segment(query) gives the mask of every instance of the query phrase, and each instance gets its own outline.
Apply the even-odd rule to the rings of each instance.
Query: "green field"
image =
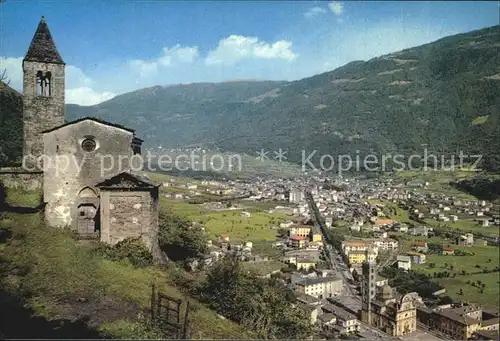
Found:
[[[489,274],[481,274],[465,276],[458,276],[454,278],[447,278],[436,280],[447,289],[447,294],[454,299],[476,303],[483,305],[485,307],[494,311],[499,311],[500,306],[498,302],[500,281],[499,273],[491,273]],[[483,293],[480,293],[479,289],[467,283],[467,281],[474,282],[479,281],[486,284]],[[460,289],[462,289],[462,295],[459,295]]]
[[[380,199],[370,199],[366,200],[363,200],[373,205],[384,205],[384,208],[382,210],[385,214],[387,218],[394,220],[401,223],[407,222],[406,223],[411,221],[408,214],[407,210],[402,209],[396,204],[388,200]]]
[[[475,222],[470,220],[459,220],[455,222],[449,222],[451,221],[446,222],[438,221],[430,219],[426,219],[425,222],[430,226],[438,227],[447,229],[452,230],[457,230],[465,233],[470,232],[474,234],[478,233],[488,235],[492,235],[499,234],[499,228],[496,226],[486,227],[482,226]]]
[[[146,173],[152,180],[160,182],[170,182],[178,184],[185,184],[189,183],[194,182],[192,179],[185,177],[176,176],[172,176],[168,174],[153,172],[146,172]]]
[[[399,240],[403,240],[404,244],[404,246],[403,250],[406,251],[410,251],[413,243],[419,241],[424,241],[428,243],[443,245],[447,248],[449,244],[452,248],[454,243],[453,240],[448,240],[443,238],[432,236],[434,237],[429,237],[429,238],[421,236],[412,236],[407,234],[401,233],[391,233],[391,235],[393,235],[397,236]]]
[[[422,272],[431,273],[445,270],[444,264],[446,263],[448,267],[453,266],[453,270],[447,270],[453,272],[460,273],[462,270],[468,272],[475,272],[480,270],[485,267],[489,269],[498,266],[499,252],[498,247],[492,246],[477,246],[467,247],[459,246],[444,242],[441,244],[445,247],[449,246],[455,250],[462,250],[466,252],[472,252],[476,255],[466,256],[442,255],[431,254],[426,257],[426,264],[420,265],[415,268]],[[429,268],[430,263],[435,263],[435,268]],[[480,269],[475,268],[476,264],[480,266]]]
[[[472,125],[481,125],[486,123],[489,117],[489,115],[483,115],[485,116],[480,116],[475,118],[472,122]]]
[[[286,206],[290,204],[286,201],[264,201],[258,202],[260,201],[246,200],[236,200],[231,202],[240,206],[244,207],[245,210],[249,212],[254,211],[265,211],[273,209],[277,206]]]
[[[251,212],[251,217],[240,217],[240,210],[210,211],[196,205],[177,200],[162,198],[161,201],[162,206],[170,208],[176,213],[191,221],[204,224],[206,231],[213,240],[222,234],[228,234],[231,241],[273,241],[276,239],[277,229],[271,229],[272,226],[279,226],[279,223],[287,219],[286,215],[277,213],[255,212]]]
[[[453,170],[448,171],[444,170],[435,170],[427,169],[429,170],[407,171],[400,171],[395,174],[395,178],[406,181],[415,180],[419,180],[430,184],[424,188],[413,188],[417,192],[439,194],[453,196],[457,198],[471,200],[477,200],[474,196],[467,194],[452,187],[448,184],[452,181],[471,178],[475,176],[477,172],[464,170]]]
[[[499,252],[498,247],[492,246],[481,246],[463,247],[454,245],[451,242],[434,237],[427,242],[442,244],[445,248],[449,246],[456,250],[462,250],[466,252],[472,252],[476,255],[465,256],[443,255],[431,254],[426,256],[426,263],[422,265],[412,265],[412,269],[416,271],[433,275],[433,273],[446,271],[451,273],[454,278],[450,277],[446,278],[434,278],[433,280],[443,285],[446,289],[448,294],[453,298],[463,300],[469,300],[486,306],[490,308],[499,309],[498,297],[500,293],[499,285],[500,275],[498,272],[492,273],[469,274],[469,273],[480,272],[485,268],[492,269],[498,266]],[[486,286],[483,293],[479,293],[478,289],[466,283],[468,281],[479,281],[485,282]],[[405,250],[409,249],[411,242],[412,241],[405,241]],[[463,292],[463,296],[458,294],[461,288]],[[436,266],[432,268],[429,266],[432,262]],[[477,264],[481,268],[475,268]],[[468,273],[463,276],[463,272]]]
[[[405,170],[399,171],[394,175],[398,178],[409,180],[413,179],[418,180],[429,182],[444,183],[448,183],[449,181],[462,179],[469,178],[473,177],[476,173],[472,171],[466,170],[464,165],[463,169],[459,170],[459,169],[447,171],[445,170],[434,170],[430,167],[426,170],[422,169],[418,170]]]

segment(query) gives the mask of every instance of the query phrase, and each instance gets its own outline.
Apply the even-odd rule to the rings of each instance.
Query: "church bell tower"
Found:
[[[27,53],[23,60],[23,127],[24,133],[23,138],[23,156],[30,164],[42,155],[44,149],[42,132],[63,124],[65,119],[65,65],[56,47],[44,17],[42,17],[30,45]]]

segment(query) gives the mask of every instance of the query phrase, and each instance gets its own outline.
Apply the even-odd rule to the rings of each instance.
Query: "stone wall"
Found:
[[[133,132],[88,120],[84,120],[47,133],[43,135],[44,153],[48,159],[53,160],[53,164],[44,166],[44,197],[47,204],[45,211],[45,216],[49,226],[77,228],[77,210],[79,193],[86,187],[91,187],[99,196],[99,190],[93,187],[98,183],[130,168],[126,158],[132,156],[131,144],[133,137]],[[92,136],[98,145],[94,152],[85,152],[82,148],[81,143],[88,136]],[[60,165],[54,162],[60,159]]]
[[[32,172],[25,170],[21,168],[0,168],[0,182],[7,188],[11,188],[27,190],[35,190],[42,189],[43,185],[43,172]]]
[[[101,241],[113,245],[126,238],[140,237],[147,247],[154,255],[157,251],[158,211],[158,202],[149,190],[141,191],[102,190],[101,193],[100,209],[101,213]]]
[[[36,157],[42,155],[43,151],[42,131],[54,128],[64,123],[65,107],[65,66],[62,64],[31,62],[26,61],[22,63],[24,76],[23,81],[23,125],[24,135],[23,156],[32,155]],[[37,96],[37,83],[36,76],[39,71],[43,73],[51,72],[51,93],[49,97]]]

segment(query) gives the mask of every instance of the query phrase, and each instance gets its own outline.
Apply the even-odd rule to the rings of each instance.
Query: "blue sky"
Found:
[[[499,2],[410,2],[372,1],[368,2],[284,1],[176,1],[66,0],[62,1],[8,0],[1,5],[0,69],[6,68],[14,88],[21,90],[22,78],[21,62],[40,19],[44,15],[60,52],[67,65],[67,102],[85,105],[95,104],[119,94],[148,86],[198,82],[216,82],[238,79],[259,79],[294,80],[330,70],[354,60],[363,60],[436,40],[445,36],[499,24]]]

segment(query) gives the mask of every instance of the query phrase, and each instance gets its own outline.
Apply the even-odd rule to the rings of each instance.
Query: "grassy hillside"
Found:
[[[173,284],[171,272],[153,267],[137,268],[126,262],[117,262],[104,259],[95,253],[92,244],[76,241],[71,233],[47,228],[41,223],[42,217],[38,214],[0,213],[0,294],[0,310],[3,317],[0,321],[0,333],[10,338],[100,338],[104,336],[116,338],[160,338],[156,330],[147,328],[143,322],[150,306],[151,285],[154,280],[159,290],[171,296],[190,301],[192,308],[190,320],[190,332],[192,338],[244,338],[249,336],[240,326],[218,316],[202,304],[185,294]],[[13,206],[25,206],[33,203],[38,193],[9,193],[9,204]]]
[[[422,152],[422,143],[430,150],[439,153],[456,153],[458,148],[468,155],[484,154],[483,168],[500,170],[500,123],[500,91],[499,26],[448,37],[432,43],[365,61],[355,61],[330,72],[292,82],[244,82],[213,84],[197,84],[148,88],[129,93],[92,107],[68,106],[68,117],[72,119],[85,115],[94,115],[137,128],[139,134],[152,146],[216,145],[226,150],[244,152],[253,155],[262,148],[269,150],[287,149],[288,160],[301,161],[301,150],[332,154],[377,151],[407,153]]]
[[[135,128],[140,136],[153,146],[195,145],[201,142],[208,144],[216,141],[217,131],[217,126],[227,119],[227,114],[231,115],[232,107],[237,107],[248,99],[267,92],[283,84],[283,82],[261,81],[240,81],[242,82],[212,83],[200,83],[162,87],[158,86],[143,89],[121,95],[98,105],[89,107],[82,107],[75,105],[68,105],[66,114],[69,120],[85,116],[97,116],[112,122],[119,122],[129,127]],[[232,114],[237,115],[236,110]]]

